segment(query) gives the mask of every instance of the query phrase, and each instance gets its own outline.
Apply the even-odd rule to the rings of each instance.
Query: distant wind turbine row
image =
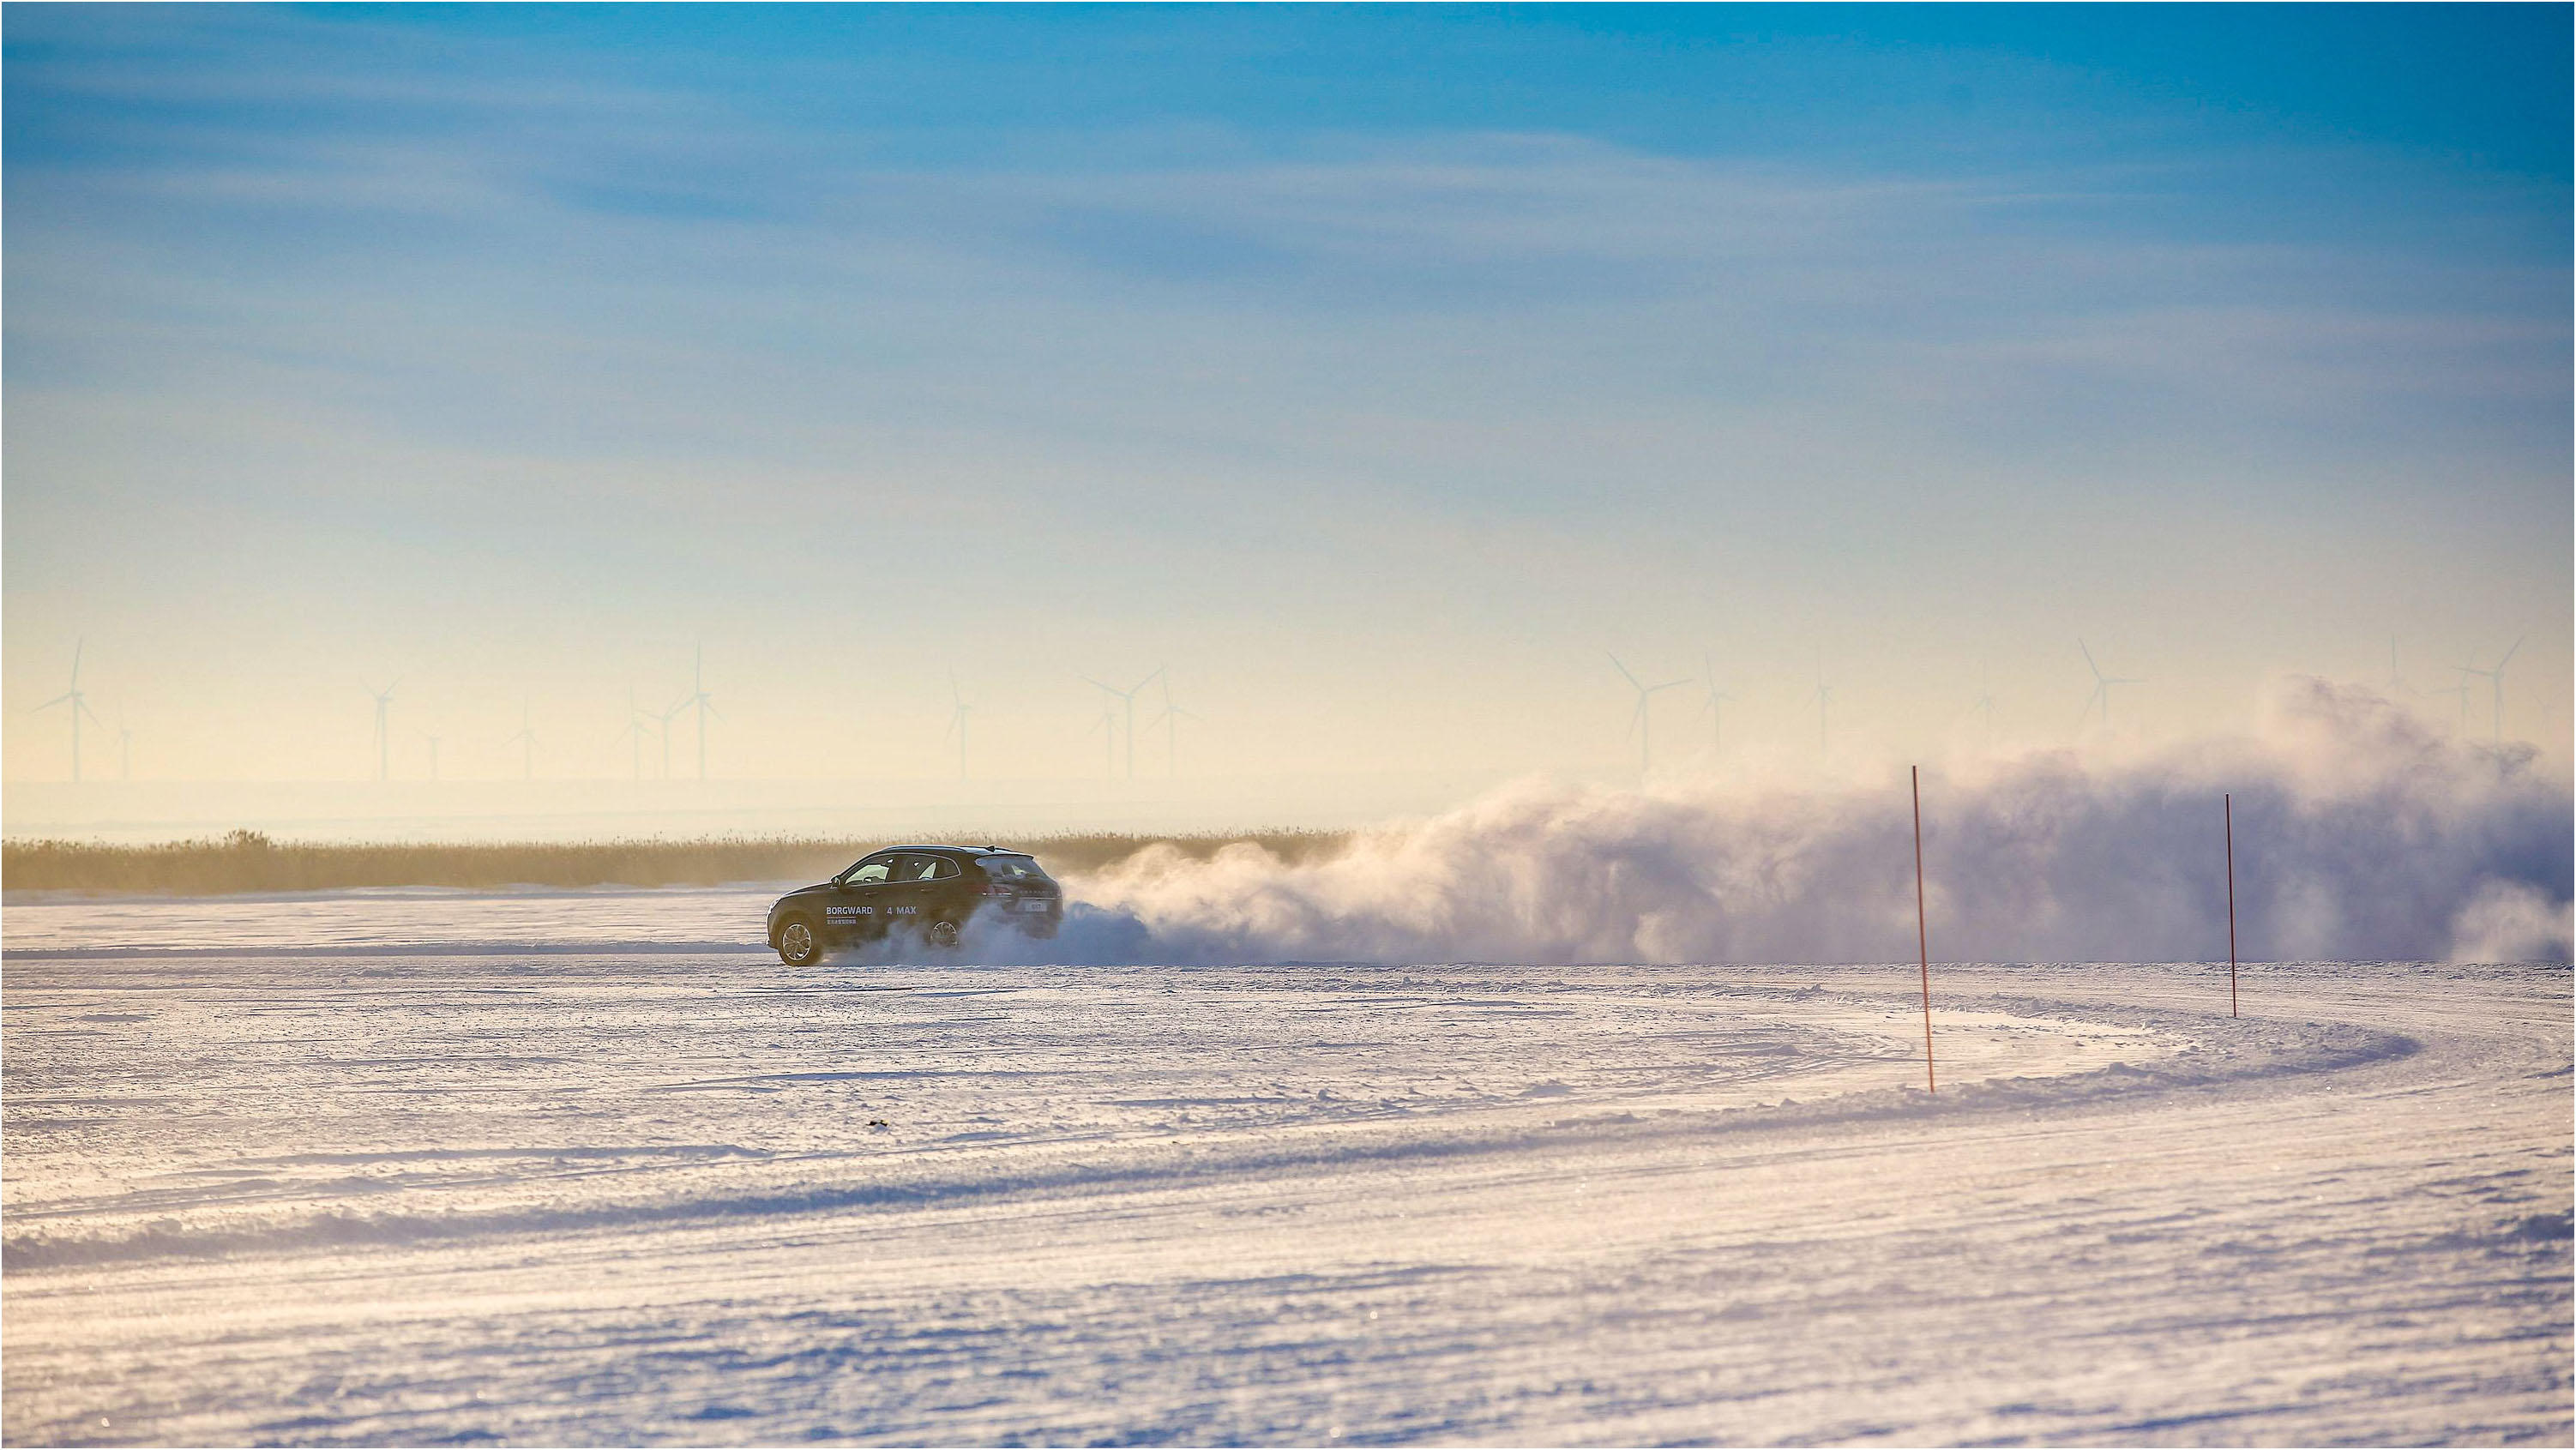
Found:
[[[642,780],[642,743],[648,733],[660,737],[662,776],[670,777],[670,736],[673,720],[693,708],[698,711],[697,727],[698,779],[707,779],[707,722],[710,716],[721,719],[703,682],[703,647],[694,652],[690,691],[659,713],[642,711],[629,690],[627,724],[612,740],[629,742],[633,777]],[[379,781],[390,780],[391,711],[399,681],[380,690],[372,686],[362,687],[374,703],[374,739]],[[534,780],[534,752],[539,739],[533,727],[533,698],[523,695],[521,729],[498,742],[504,747],[517,746],[522,755],[522,780]],[[428,747],[429,779],[439,780],[438,755],[442,736],[421,731],[420,737]],[[76,695],[79,653],[76,647],[74,676]],[[75,739],[75,780],[78,780],[78,745]]]
[[[1135,777],[1135,698],[1146,686],[1164,674],[1164,669],[1158,665],[1157,670],[1140,679],[1134,686],[1122,691],[1090,677],[1081,675],[1076,676],[1120,703],[1124,710],[1126,753],[1126,777],[1131,780]]]
[[[1175,704],[1172,697],[1169,669],[1165,666],[1158,668],[1157,674],[1160,678],[1163,703],[1162,713],[1147,724],[1148,730],[1159,724],[1165,728],[1167,739],[1166,761],[1168,774],[1177,778],[1177,743],[1179,723],[1184,719],[1204,724],[1203,718]]]
[[[957,742],[959,766],[959,779],[968,779],[967,724],[971,706],[965,701],[953,671],[949,677],[954,704],[947,729],[942,736],[953,734]]]
[[[1178,731],[1181,721],[1203,722],[1203,718],[1180,706],[1173,698],[1169,666],[1160,666],[1124,690],[1087,675],[1076,674],[1075,678],[1103,693],[1105,709],[1085,734],[1099,733],[1103,742],[1105,779],[1120,779],[1121,744],[1123,740],[1126,779],[1136,778],[1135,749],[1139,731],[1161,728],[1166,736],[1166,770],[1177,776]],[[976,705],[966,699],[953,671],[949,676],[952,704],[941,739],[953,739],[957,745],[958,776],[961,781],[972,777],[968,744],[969,724]],[[1139,727],[1136,717],[1137,701],[1148,686],[1160,683],[1162,709]]]
[[[398,680],[379,691],[368,686],[368,692],[375,702],[375,740],[379,763],[378,780],[389,780],[389,710]]]
[[[2463,676],[2462,719],[2465,728],[2465,698],[2468,676],[2482,676],[2488,678],[2493,686],[2493,742],[2502,744],[2501,723],[2503,699],[2503,678],[2505,666],[2518,651],[2527,635],[2518,637],[2494,667],[2482,668],[2466,665],[2457,667]]]
[[[722,718],[712,705],[712,696],[705,690],[703,682],[703,645],[697,648],[693,659],[692,692],[680,702],[679,708],[695,707],[696,711],[697,778],[703,782],[707,777],[707,722],[710,715]]]
[[[2112,690],[2114,686],[2147,683],[2143,678],[2105,676],[2080,637],[2077,642],[2095,682],[2094,688],[2077,720],[2079,730],[2084,719],[2098,707],[2103,728],[2107,733],[2111,728],[2110,706]]]
[[[1716,683],[1716,676],[1710,656],[1703,654],[1703,676],[1704,698],[1701,714],[1709,719],[1712,725],[1712,750],[1723,750],[1724,742],[1722,705],[1734,698],[1730,694],[1719,689]]]
[[[1175,702],[1168,665],[1160,665],[1124,690],[1080,673],[1074,677],[1101,692],[1106,706],[1091,728],[1102,736],[1105,775],[1111,779],[1124,778],[1136,777],[1137,701],[1147,687],[1160,682],[1161,710],[1141,728],[1163,730],[1167,771],[1177,777],[1180,725],[1205,719]],[[662,779],[671,778],[671,739],[676,720],[694,709],[698,780],[708,779],[708,722],[723,719],[704,683],[702,645],[694,651],[689,690],[659,712],[639,707],[630,688],[626,724],[611,740],[629,743],[632,778],[643,780],[643,744],[647,734],[658,738]],[[1658,695],[1696,683],[1701,686],[1699,716],[1709,720],[1711,749],[1724,750],[1725,705],[1736,697],[1719,687],[1712,658],[1704,654],[1702,675],[1647,684],[1614,654],[1606,654],[1615,672],[1634,694],[1625,734],[1636,741],[1640,777],[1653,770],[1653,702]],[[2401,675],[2396,641],[2390,643],[2389,687],[2392,697],[2453,698],[2458,734],[2467,734],[2468,698],[2478,678],[2489,682],[2492,742],[2502,744],[2505,672],[2529,636],[2519,635],[2492,666],[2457,665],[2460,684],[2418,692]],[[32,709],[31,714],[64,707],[71,725],[71,780],[83,781],[83,721],[105,728],[80,684],[86,641],[76,640],[68,689]],[[2113,695],[2118,688],[2149,683],[2143,678],[2106,674],[2084,639],[2074,640],[2093,683],[2075,725],[2097,719],[2105,732],[2111,729]],[[391,779],[392,715],[398,681],[382,687],[362,686],[373,703],[373,738],[379,782]],[[956,739],[959,778],[971,777],[967,727],[973,707],[953,673],[949,677],[952,707],[943,736]],[[1819,753],[1831,754],[1830,714],[1836,688],[1825,676],[1820,654],[1814,687],[1804,702],[1816,713]],[[520,729],[500,743],[520,748],[523,779],[534,780],[533,700],[523,696]],[[1981,674],[1979,693],[1969,710],[1981,717],[1986,745],[1993,745],[1996,699]],[[131,778],[131,736],[119,708],[116,732],[120,777]],[[439,735],[425,733],[431,780],[438,780]]]
[[[632,778],[639,783],[642,779],[642,742],[649,732],[642,722],[645,716],[636,703],[634,691],[630,686],[628,693],[628,717],[625,725],[612,740],[630,742]]]
[[[1637,739],[1640,751],[1640,776],[1651,773],[1651,701],[1656,694],[1693,683],[1689,676],[1648,687],[1614,655],[1609,654],[1610,662],[1635,692],[1636,697],[1628,732]]]
[[[84,716],[103,726],[87,703],[85,694],[79,687],[81,661],[86,640],[77,640],[69,687],[66,692],[34,708],[35,713],[59,706],[68,706],[71,724],[71,759],[72,781],[81,781],[81,723]]]
[[[1634,695],[1625,735],[1638,741],[1640,775],[1651,772],[1651,706],[1654,695],[1694,682],[1688,677],[1648,686],[1614,654],[1608,654],[1609,662]],[[2517,639],[2493,667],[2457,666],[2463,684],[2420,693],[2431,696],[2452,696],[2458,700],[2458,732],[2466,734],[2466,702],[2472,678],[2488,679],[2492,688],[2492,741],[2502,742],[2503,674],[2528,635]],[[2083,638],[2074,640],[2093,683],[2075,722],[2077,730],[2096,719],[2106,734],[2112,729],[2112,696],[2119,687],[2147,684],[2146,678],[2106,674]],[[1820,655],[1814,685],[1804,699],[1802,710],[1813,709],[1817,721],[1819,753],[1830,754],[1830,711],[1836,688],[1826,677]],[[1723,749],[1722,704],[1733,697],[1717,689],[1713,660],[1704,654],[1702,682],[1705,694],[1699,715],[1712,721],[1712,748]],[[1981,717],[1985,745],[1992,748],[1996,700],[1982,671],[1979,692],[1967,711]],[[2397,668],[2396,646],[2392,640],[2390,662],[2390,697],[2419,693],[2406,686]]]

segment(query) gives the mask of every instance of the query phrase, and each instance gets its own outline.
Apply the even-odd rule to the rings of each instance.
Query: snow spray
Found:
[[[1992,961],[2206,961],[2217,936],[2235,918],[2239,960],[2567,961],[2571,862],[2570,786],[2525,747],[2464,740],[2366,688],[2293,679],[2275,688],[2258,729],[2107,756],[2053,748],[1932,764],[1943,806],[1944,932],[1954,959]],[[1907,817],[1896,812],[1892,770],[1842,784],[1801,777],[1672,776],[1635,789],[1533,777],[1503,786],[1445,812],[1359,830],[1338,853],[1292,861],[1242,842],[1202,859],[1154,846],[1105,871],[1068,879],[1069,916],[1054,942],[968,941],[978,960],[1105,964],[1323,961],[1401,963],[1890,963],[1902,961]],[[2232,792],[2240,787],[2265,820],[2261,870],[2239,882],[2232,873]],[[2206,854],[2206,800],[2223,792],[2231,855],[2213,864]],[[1928,895],[1918,905],[1918,956],[1928,961]]]

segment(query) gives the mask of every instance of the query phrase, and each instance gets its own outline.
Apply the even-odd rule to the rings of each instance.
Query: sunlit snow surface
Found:
[[[2250,969],[2242,1021],[2227,1019],[2224,966],[1938,968],[1935,985],[1942,1092],[1926,1098],[1913,967],[783,965],[757,949],[762,892],[386,894],[253,901],[11,904],[6,915],[5,1434],[10,1443],[243,1442],[2259,1442],[2569,1439],[2570,1006],[2567,969],[2328,964]]]

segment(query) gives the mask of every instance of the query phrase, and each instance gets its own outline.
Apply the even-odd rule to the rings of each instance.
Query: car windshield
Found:
[[[987,856],[980,859],[980,864],[989,877],[997,881],[1033,883],[1042,883],[1051,880],[1034,859],[1027,856]]]

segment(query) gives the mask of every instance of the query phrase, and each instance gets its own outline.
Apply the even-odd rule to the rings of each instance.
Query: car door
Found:
[[[826,914],[829,919],[826,929],[841,940],[867,939],[882,935],[893,915],[891,908],[897,898],[897,885],[893,879],[897,856],[889,853],[865,857],[835,882]]]
[[[962,870],[956,858],[943,854],[930,857],[916,878],[921,919],[925,924],[934,919],[944,919],[961,925],[965,922],[971,902],[963,898]]]
[[[926,853],[904,852],[893,855],[889,882],[883,889],[884,916],[890,926],[918,928],[928,918],[930,878],[936,871],[937,858]]]

